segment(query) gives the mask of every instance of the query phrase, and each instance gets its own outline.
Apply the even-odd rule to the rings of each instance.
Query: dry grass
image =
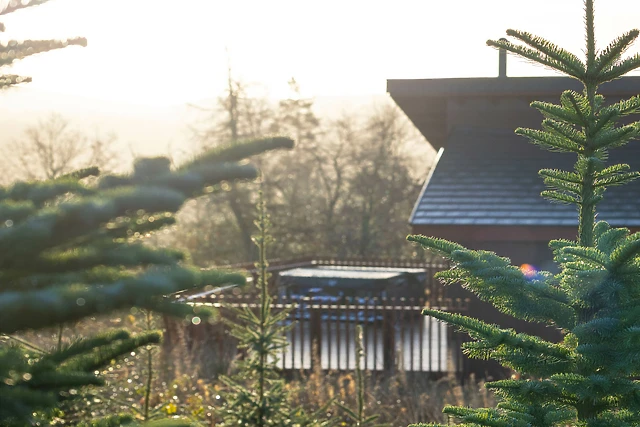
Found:
[[[386,378],[379,376],[375,378],[367,371],[366,389],[367,415],[380,414],[379,422],[405,427],[411,423],[424,422],[447,422],[447,418],[442,412],[444,405],[455,405],[471,407],[484,407],[496,405],[492,394],[484,388],[483,383],[470,379],[463,385],[454,377],[445,377],[438,379],[431,379],[426,376],[411,374],[411,381],[407,381],[407,375],[402,371]],[[294,396],[294,405],[299,405],[309,410],[315,410],[334,398],[350,407],[356,406],[356,386],[354,372],[316,372],[306,375],[301,375],[287,384]],[[328,416],[343,418],[343,414],[335,408],[331,408]]]
[[[195,339],[185,332],[190,327],[178,322],[166,334],[173,334],[162,347],[154,349],[154,376],[151,405],[155,416],[179,415],[186,416],[207,426],[217,425],[212,411],[225,400],[216,377],[221,373],[229,374],[232,369],[232,361],[236,353],[235,342],[227,335],[220,341],[219,325],[207,325],[201,337]],[[400,371],[390,377],[366,372],[366,392],[367,414],[381,414],[379,421],[402,427],[419,422],[449,422],[441,410],[446,404],[473,407],[490,407],[496,405],[493,395],[484,388],[483,383],[470,379],[462,386],[454,376],[435,379],[412,373],[408,382],[406,372]],[[100,374],[107,380],[107,386],[91,390],[93,397],[81,405],[74,408],[77,416],[98,417],[116,412],[126,412],[141,415],[146,374],[146,348],[105,368]],[[350,372],[330,372],[316,370],[309,373],[297,373],[286,383],[293,396],[292,407],[301,406],[312,413],[334,398],[353,408],[356,403],[355,373]],[[138,313],[125,312],[110,318],[89,319],[64,329],[63,342],[68,342],[75,337],[90,335],[107,327],[126,328],[134,332],[143,330]],[[57,329],[24,334],[23,337],[44,348],[53,348],[57,343]],[[340,422],[347,421],[334,404],[328,408],[327,416]],[[158,318],[156,326],[172,327]]]

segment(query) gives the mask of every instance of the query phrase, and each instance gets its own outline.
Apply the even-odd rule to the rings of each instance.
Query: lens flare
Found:
[[[532,265],[528,264],[524,264],[520,266],[521,273],[522,272],[526,278],[531,279],[535,278],[537,274],[537,269]]]

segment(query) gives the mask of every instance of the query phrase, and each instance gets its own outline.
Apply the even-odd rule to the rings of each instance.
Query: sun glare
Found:
[[[186,0],[178,3],[166,0],[109,1],[105,0],[58,0],[5,17],[7,31],[1,38],[61,38],[81,35],[89,38],[87,49],[75,48],[25,60],[14,67],[16,72],[33,76],[33,89],[143,104],[181,104],[214,97],[223,91],[228,62],[232,65],[235,74],[243,80],[262,84],[273,98],[287,94],[287,81],[293,76],[299,81],[304,93],[317,96],[385,93],[387,78],[430,78],[495,76],[497,71],[495,52],[485,46],[485,40],[502,36],[508,27],[523,28],[556,40],[580,53],[582,41],[566,34],[580,34],[581,21],[576,19],[575,28],[560,28],[543,14],[549,6],[557,10],[552,17],[574,10],[579,0],[562,2],[543,0],[531,5],[506,0],[441,2],[400,0],[396,3],[328,0],[320,2],[238,0],[232,1]],[[602,14],[600,32],[604,40],[616,31],[607,22],[632,26],[631,17],[640,13],[640,3],[621,0],[627,11],[614,19]],[[509,75],[539,75],[547,72],[513,60],[509,65]],[[517,7],[528,8],[525,14],[514,13]]]

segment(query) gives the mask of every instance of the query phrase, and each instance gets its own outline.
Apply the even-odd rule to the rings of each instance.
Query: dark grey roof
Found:
[[[564,153],[551,153],[531,144],[524,138],[517,136],[511,130],[473,129],[453,129],[446,147],[440,154],[435,168],[425,184],[410,219],[411,225],[512,225],[577,226],[577,212],[574,206],[551,203],[539,195],[546,188],[537,172],[542,168],[573,169],[575,155]],[[608,189],[598,209],[598,219],[607,220],[612,226],[640,227],[640,181],[628,185]],[[626,146],[611,151],[609,163],[628,163],[635,170],[640,169],[640,142],[633,142]]]

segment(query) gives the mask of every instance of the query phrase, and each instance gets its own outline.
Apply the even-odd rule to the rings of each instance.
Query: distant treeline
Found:
[[[276,241],[269,257],[282,259],[309,255],[347,257],[412,257],[414,248],[403,240],[409,231],[408,218],[432,159],[426,143],[399,110],[391,105],[373,107],[366,115],[344,114],[337,120],[322,122],[313,111],[313,100],[301,97],[297,83],[291,79],[291,97],[273,104],[263,99],[248,96],[245,85],[230,78],[228,90],[208,112],[206,118],[192,128],[201,149],[238,140],[255,138],[273,134],[286,135],[295,139],[297,145],[292,151],[272,153],[254,159],[263,172],[262,182],[240,187],[226,186],[189,206],[181,215],[178,228],[162,238],[162,242],[188,250],[196,264],[205,265],[247,262],[255,259],[254,246],[251,242],[257,189],[262,187],[273,224],[272,233]],[[417,157],[416,150],[425,154]],[[221,210],[220,199],[225,201]]]

